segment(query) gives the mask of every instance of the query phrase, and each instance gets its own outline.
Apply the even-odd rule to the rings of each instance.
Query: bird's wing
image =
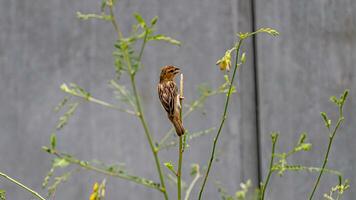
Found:
[[[168,114],[169,115],[173,115],[175,111],[176,102],[177,94],[177,89],[176,85],[173,81],[169,81],[169,82],[161,84],[160,85],[158,88],[159,97],[162,105]]]

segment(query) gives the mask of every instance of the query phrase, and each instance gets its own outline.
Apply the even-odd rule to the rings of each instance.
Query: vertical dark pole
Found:
[[[260,121],[259,104],[260,106],[259,97],[259,88],[258,65],[257,58],[258,60],[257,49],[257,40],[256,36],[253,36],[252,41],[253,57],[253,61],[255,88],[254,87],[255,95],[255,100],[254,98],[255,104],[255,114],[256,134],[256,143],[257,153],[258,159],[257,157],[258,171],[257,177],[258,179],[258,184],[263,181],[262,172],[262,164],[261,166],[262,161],[261,154],[261,150],[260,125]],[[251,0],[251,26],[252,32],[256,31],[257,30],[256,19],[256,0]]]

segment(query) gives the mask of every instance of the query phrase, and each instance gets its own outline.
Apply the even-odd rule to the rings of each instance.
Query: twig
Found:
[[[181,134],[179,137],[179,160],[178,165],[177,180],[178,200],[181,200],[181,184],[182,168],[183,152],[183,142],[184,132],[182,136]],[[182,113],[184,94],[184,83],[183,74],[181,74],[180,79],[180,94],[179,98],[180,102],[180,118],[182,124]]]
[[[243,40],[244,39],[240,38],[238,43],[237,46],[235,58],[235,65],[232,77],[227,94],[224,110],[222,117],[221,123],[215,138],[214,139],[212,150],[209,163],[208,166],[204,179],[201,189],[199,193],[199,200],[201,200],[204,189],[207,181],[212,164],[215,155],[215,151],[218,139],[222,130],[223,126],[227,116],[227,109],[228,107],[231,94],[231,89],[232,91],[233,84],[238,66],[238,61],[240,48]]]
[[[327,151],[324,158],[323,164],[318,177],[313,188],[313,190],[309,198],[309,200],[312,200],[313,197],[319,184],[320,180],[326,166],[328,159],[332,144],[333,140],[338,129],[342,123],[344,119],[341,115],[343,113],[340,113],[340,117],[332,133],[329,138],[329,142],[328,144]]]
[[[276,134],[272,134],[272,149],[270,161],[269,168],[269,170],[265,183],[263,183],[262,187],[261,200],[264,200],[265,192],[271,176],[273,172],[273,166],[275,154],[275,149],[278,138],[278,134],[274,133]]]
[[[151,188],[159,190],[159,191],[163,192],[163,188],[161,188],[159,184],[147,179],[132,175],[121,172],[123,171],[118,171],[118,172],[106,170],[92,165],[87,162],[74,158],[76,157],[69,156],[66,154],[61,153],[52,149],[52,150],[46,147],[43,147],[44,150],[49,153],[63,159],[72,164],[82,167],[82,168],[90,171],[94,171],[108,176],[119,178],[131,181],[145,186]]]
[[[12,178],[4,173],[0,172],[0,176],[1,176],[17,185],[22,188],[31,193],[36,197],[41,200],[45,200],[45,198],[40,195],[40,194],[26,186],[13,178]]]
[[[136,102],[136,107],[138,112],[138,116],[142,124],[146,136],[150,146],[150,148],[154,157],[155,162],[157,170],[159,175],[160,181],[162,187],[162,191],[164,195],[165,200],[168,200],[168,194],[166,190],[163,173],[161,168],[161,164],[158,155],[158,150],[155,148],[152,137],[145,119],[141,105],[140,100],[136,86],[135,77],[135,73],[132,69],[131,62],[128,55],[127,49],[124,49],[123,54],[124,52],[124,58],[127,64],[129,71],[130,75],[130,79],[134,94],[134,95]],[[123,36],[116,21],[113,9],[113,4],[109,5],[111,20],[112,18],[112,23],[118,35],[119,40],[123,39]],[[146,42],[144,39],[141,52],[145,46]]]
[[[197,166],[197,170],[196,175],[191,183],[188,188],[186,192],[186,194],[184,200],[189,200],[190,195],[193,188],[197,182],[198,180],[201,176],[199,168],[199,166]]]
[[[188,132],[186,132],[190,134],[189,135],[185,135],[187,141],[189,141],[193,139],[207,134],[212,132],[212,131],[216,129],[216,127],[214,127],[204,130],[192,133],[191,134]],[[159,149],[160,150],[166,149],[177,145],[180,142],[176,140],[173,140],[167,143],[162,144]]]

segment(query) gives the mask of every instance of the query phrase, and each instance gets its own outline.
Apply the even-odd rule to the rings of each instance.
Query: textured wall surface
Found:
[[[97,21],[81,21],[76,18],[75,12],[99,12],[100,1],[94,0],[51,0],[47,1],[35,0],[27,1],[13,0],[1,1],[0,10],[0,67],[0,89],[1,93],[0,116],[0,169],[40,191],[41,182],[50,166],[50,156],[41,151],[41,146],[48,144],[49,136],[53,130],[60,114],[53,114],[53,107],[65,96],[58,88],[62,82],[75,82],[96,97],[115,103],[112,92],[108,86],[108,81],[114,77],[112,53],[115,34],[110,23]],[[160,139],[169,128],[165,114],[159,103],[156,90],[160,67],[167,64],[173,64],[181,67],[186,79],[185,101],[190,102],[197,98],[196,85],[205,82],[215,88],[224,82],[223,75],[215,65],[216,60],[233,44],[237,30],[251,31],[251,6],[249,2],[230,1],[223,4],[218,0],[187,0],[181,1],[151,0],[149,1],[123,1],[118,4],[118,18],[126,35],[134,20],[132,12],[141,12],[146,19],[150,19],[156,15],[160,16],[158,24],[158,31],[182,41],[182,48],[156,42],[149,46],[144,57],[145,68],[138,74],[139,88],[149,123],[155,139]],[[58,135],[59,149],[69,152],[82,159],[96,159],[110,163],[123,162],[131,172],[158,181],[155,166],[139,120],[134,117],[92,104],[83,102],[69,124]],[[232,105],[233,109],[224,129],[223,136],[218,149],[219,161],[214,165],[206,193],[206,199],[218,199],[217,191],[213,180],[219,181],[232,192],[237,188],[240,182],[250,178],[257,184],[257,158],[254,101],[254,85],[252,61],[252,44],[249,40],[243,48],[249,53],[247,64],[242,70],[239,82],[239,94],[234,96]],[[108,199],[161,199],[161,194],[132,183],[110,178],[108,182]],[[94,181],[99,179],[91,173],[82,170],[57,191],[55,199],[87,199]],[[185,124],[189,130],[195,131],[216,126],[220,118],[225,95],[209,98],[204,111],[209,115],[203,115],[201,110],[190,117]],[[184,177],[187,182],[192,181],[189,175],[190,163],[206,164],[209,154],[213,137],[209,135],[192,142],[191,147],[184,153]],[[9,199],[29,199],[30,195],[6,181],[1,181],[0,186],[7,191]],[[176,149],[162,152],[162,162],[177,159]],[[174,197],[176,192],[175,187],[170,187],[169,191]]]
[[[256,17],[256,26],[272,26],[279,30],[281,34],[277,40],[273,40],[263,37],[257,37],[257,57],[260,116],[259,114],[262,167],[265,171],[268,166],[268,157],[271,146],[269,131],[280,131],[279,151],[287,151],[296,143],[301,132],[306,131],[313,146],[311,153],[303,153],[291,158],[290,163],[303,163],[308,166],[321,166],[323,155],[326,150],[328,141],[328,132],[324,126],[319,113],[323,111],[327,112],[335,124],[337,117],[337,108],[329,100],[329,96],[341,94],[345,88],[349,88],[351,92],[344,113],[346,120],[335,140],[335,144],[331,151],[328,167],[341,170],[353,183],[355,179],[356,158],[354,145],[356,141],[355,135],[355,92],[356,82],[354,78],[356,74],[355,66],[356,58],[356,2],[352,0],[330,1],[315,1],[305,0],[295,1],[273,0],[269,1],[257,0],[255,9]],[[313,173],[287,173],[284,177],[273,177],[271,184],[272,191],[268,194],[268,199],[306,199],[310,193],[310,187],[314,184],[317,174]],[[322,199],[322,194],[328,192],[331,186],[339,183],[336,176],[324,176],[322,180],[320,191],[314,199]],[[355,199],[356,191],[351,186],[351,192],[346,193],[345,199]]]
[[[256,186],[260,175],[265,178],[270,148],[269,132],[280,131],[279,151],[286,151],[297,139],[301,131],[307,131],[314,146],[311,153],[293,157],[291,162],[301,162],[309,166],[320,166],[322,155],[326,147],[328,136],[319,116],[319,111],[337,112],[328,101],[329,95],[338,95],[345,88],[351,89],[351,95],[345,109],[346,120],[331,152],[329,168],[337,168],[346,173],[346,177],[352,180],[356,178],[353,170],[356,165],[353,145],[356,141],[352,136],[355,125],[354,81],[356,56],[356,3],[352,0],[328,1],[306,0],[257,0],[253,2],[240,0],[162,0],[132,1],[122,0],[118,6],[118,19],[126,36],[134,21],[132,12],[140,12],[146,20],[159,15],[158,32],[174,37],[184,44],[180,47],[154,42],[148,48],[143,58],[144,68],[138,75],[138,83],[147,119],[155,140],[161,138],[170,127],[156,95],[156,87],[160,67],[167,64],[179,65],[185,75],[185,101],[190,102],[197,97],[196,85],[205,81],[214,88],[224,82],[223,75],[215,65],[216,60],[234,43],[236,32],[247,32],[259,27],[272,26],[282,33],[276,40],[265,35],[257,37],[254,45],[251,39],[247,40],[243,48],[247,55],[247,63],[239,70],[238,93],[232,97],[231,110],[218,147],[218,160],[213,167],[204,199],[214,200],[219,198],[214,182],[218,181],[232,193],[239,187],[239,183],[251,179]],[[41,151],[41,146],[48,145],[49,136],[55,129],[59,114],[53,113],[53,108],[65,95],[58,89],[62,82],[74,82],[86,89],[94,96],[116,104],[112,91],[108,86],[108,81],[114,77],[112,53],[115,34],[110,23],[98,21],[79,21],[74,12],[99,12],[100,0],[10,0],[2,0],[0,6],[0,170],[18,179],[44,194],[40,184],[50,166],[51,156]],[[58,135],[58,148],[70,153],[82,159],[95,159],[110,163],[125,163],[130,172],[158,181],[158,177],[150,151],[139,120],[134,117],[90,103],[82,102],[67,126]],[[272,177],[272,190],[267,191],[269,200],[289,199],[294,200],[305,199],[317,174],[288,173],[284,177]],[[216,126],[221,116],[224,95],[209,98],[204,108],[194,114],[184,123],[191,132]],[[93,182],[103,177],[83,170],[76,174],[56,192],[56,199],[88,199]],[[161,199],[161,194],[136,184],[117,179],[108,178],[107,199]],[[194,141],[184,155],[184,180],[191,181],[189,174],[190,163],[205,165],[209,156],[213,135],[208,135]],[[7,181],[0,179],[0,188],[6,189],[8,199],[31,199],[30,195]],[[177,160],[177,151],[173,149],[160,152],[162,162]],[[321,192],[325,193],[337,180],[332,176],[324,176]],[[355,199],[356,191],[350,190],[344,199]],[[175,196],[175,187],[169,187],[170,196]],[[196,189],[192,199],[196,199]]]

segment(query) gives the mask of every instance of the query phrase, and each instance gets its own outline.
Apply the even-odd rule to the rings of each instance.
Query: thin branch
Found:
[[[199,166],[197,166],[197,170],[196,175],[191,183],[188,188],[186,192],[186,194],[184,200],[189,200],[190,195],[193,188],[197,182],[198,180],[201,176],[199,168]]]
[[[270,162],[269,166],[269,170],[265,183],[263,183],[262,187],[261,200],[264,200],[265,192],[271,176],[273,172],[273,166],[275,155],[275,149],[278,138],[278,134],[274,134],[273,136],[272,134],[272,148]]]
[[[324,159],[322,167],[318,177],[313,188],[313,190],[309,198],[309,200],[312,200],[313,197],[319,184],[320,180],[326,166],[328,159],[332,144],[334,138],[337,131],[342,123],[344,119],[342,116],[342,112],[340,112],[340,117],[332,133],[329,138],[329,141],[326,153]]]
[[[31,189],[18,181],[13,178],[12,178],[4,173],[0,172],[0,176],[1,176],[15,184],[29,192],[39,199],[41,200],[45,200],[45,198],[43,197],[37,192]]]
[[[141,105],[140,100],[140,99],[136,86],[135,77],[135,73],[133,72],[130,59],[128,55],[127,49],[124,49],[123,54],[124,54],[124,58],[128,67],[128,68],[130,75],[130,79],[136,103],[136,107],[138,112],[138,116],[141,122],[144,129],[144,131],[150,146],[150,148],[154,157],[155,162],[157,170],[159,175],[160,181],[162,187],[162,191],[164,195],[165,200],[168,200],[168,194],[166,190],[163,173],[161,168],[161,164],[158,156],[158,152],[155,147],[153,141],[152,137],[145,119]],[[113,6],[112,3],[109,7],[110,11],[110,15],[112,19],[112,23],[118,35],[118,40],[123,39],[123,36],[115,19],[115,15],[113,10]],[[146,41],[144,41],[142,48],[144,48]]]
[[[158,190],[162,192],[163,192],[163,188],[160,187],[160,184],[154,182],[154,181],[125,173],[122,171],[114,172],[116,171],[111,171],[97,167],[92,165],[87,162],[80,160],[72,156],[58,152],[58,151],[51,150],[45,147],[43,149],[47,152],[58,157],[64,159],[68,162],[72,164],[76,165],[82,168],[90,171],[94,171],[105,175],[118,178],[123,179],[134,182],[141,185]]]
[[[181,200],[181,184],[182,168],[183,152],[183,137],[185,137],[184,135],[180,135],[179,138],[179,158],[178,165],[177,180],[178,200]],[[184,83],[183,74],[181,74],[180,81],[180,94],[179,98],[180,102],[180,117],[181,123],[183,123],[182,120],[183,99],[184,99]]]
[[[187,141],[190,141],[191,140],[207,134],[212,132],[212,131],[216,129],[216,127],[211,127],[213,128],[206,129],[201,131],[195,132],[185,136]],[[162,144],[159,149],[159,150],[168,149],[168,148],[176,146],[179,142],[177,140],[173,140],[167,143]]]
[[[242,43],[243,39],[240,38],[240,39],[237,46],[235,58],[235,65],[232,77],[227,94],[224,110],[221,121],[220,126],[217,133],[215,138],[214,139],[212,150],[209,163],[208,166],[204,179],[201,189],[199,193],[199,200],[201,200],[204,189],[209,175],[213,160],[214,160],[216,145],[226,119],[227,115],[227,109],[228,107],[231,94],[231,89],[232,91],[233,84],[238,66],[238,61],[240,48]]]

